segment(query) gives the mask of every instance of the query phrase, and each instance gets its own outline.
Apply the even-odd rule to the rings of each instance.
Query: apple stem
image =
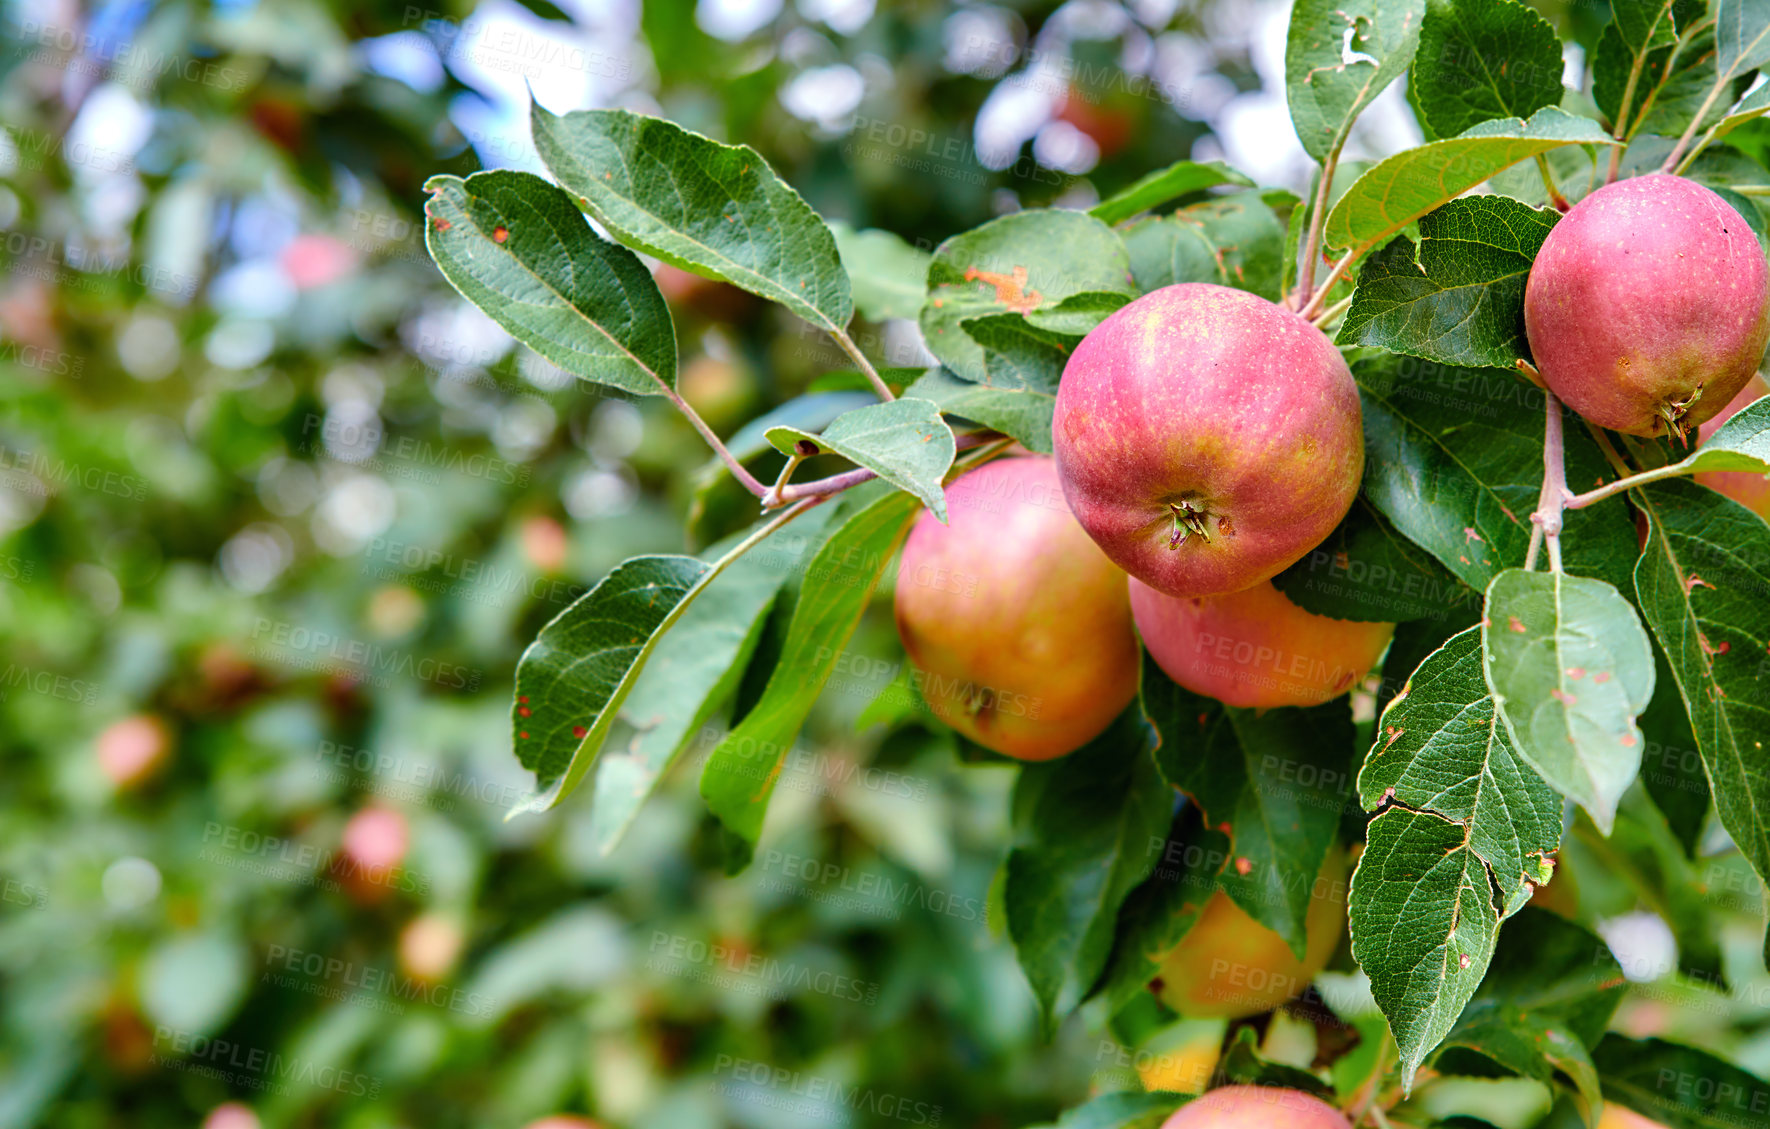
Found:
[[[1328,199],[1340,152],[1337,145],[1323,160],[1315,201],[1309,216],[1309,230],[1299,259],[1297,285],[1290,304],[1300,311],[1306,308],[1313,296],[1317,256],[1320,252],[1328,207]]]
[[[789,456],[776,481],[761,497],[761,505],[764,511],[781,505],[781,495],[795,470],[808,456],[796,448],[808,445],[803,439],[796,447],[795,451]],[[812,454],[817,453],[816,445],[812,445]]]
[[[1565,214],[1571,209],[1572,205],[1560,191],[1554,180],[1552,172],[1544,155],[1538,153],[1536,160],[1550,203],[1561,213]]]
[[[1318,314],[1322,303],[1359,252],[1357,247],[1346,253],[1334,266],[1325,280],[1299,312],[1301,316],[1307,320],[1312,319]]]
[[[784,485],[773,499],[773,504],[779,506],[805,498],[824,496],[837,493],[877,477],[876,471],[866,468],[858,468],[805,483]],[[1015,441],[1010,437],[993,438],[975,435],[970,435],[957,439],[956,450],[976,452],[962,464],[955,463],[953,471],[968,470],[999,453]]]
[[[1526,570],[1534,569],[1538,544],[1547,544],[1550,570],[1555,573],[1563,572],[1559,537],[1563,527],[1563,510],[1572,496],[1567,488],[1565,476],[1563,425],[1560,401],[1551,392],[1545,392],[1544,478],[1538,506],[1531,518],[1534,527],[1525,565]]]

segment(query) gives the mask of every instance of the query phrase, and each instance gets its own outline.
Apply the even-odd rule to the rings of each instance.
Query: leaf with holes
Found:
[[[1452,137],[1496,117],[1525,119],[1543,107],[1559,104],[1562,96],[1563,52],[1553,27],[1542,15],[1516,0],[1429,0],[1410,77],[1410,91],[1436,137]]]
[[[1609,832],[1620,797],[1639,772],[1644,743],[1635,719],[1646,709],[1654,689],[1654,659],[1650,641],[1633,606],[1614,586],[1594,578],[1510,569],[1500,573],[1489,586],[1482,630],[1482,649],[1487,683],[1506,731],[1519,755],[1555,788],[1584,807],[1601,830]]]
[[[1367,755],[1357,783],[1362,804],[1371,811],[1388,799],[1412,809],[1434,813],[1468,828],[1468,846],[1490,869],[1504,899],[1503,915],[1514,913],[1529,900],[1535,885],[1548,882],[1553,866],[1547,861],[1560,845],[1562,803],[1559,796],[1518,754],[1498,716],[1483,675],[1479,627],[1472,627],[1453,637],[1414,671],[1402,693],[1392,700],[1380,719],[1376,742]]]
[[[1429,143],[1386,158],[1359,177],[1329,212],[1325,232],[1328,247],[1364,251],[1396,235],[1409,224],[1515,164],[1566,145],[1581,144],[1613,145],[1615,141],[1595,122],[1550,106],[1537,111],[1528,121],[1504,119],[1483,123],[1454,138]]]
[[[851,410],[840,416],[816,435],[787,424],[768,429],[767,440],[783,454],[792,454],[798,444],[805,443],[840,456],[875,472],[879,477],[919,498],[944,524],[946,510],[942,478],[950,468],[956,452],[954,437],[933,401],[907,397]]]
[[[1373,346],[1449,364],[1504,368],[1529,355],[1523,316],[1524,287],[1533,260],[1560,215],[1552,209],[1537,209],[1506,197],[1489,195],[1456,199],[1421,218],[1419,247],[1405,236],[1398,237],[1362,263],[1352,304],[1339,331],[1337,343]]]
[[[1420,36],[1426,0],[1297,0],[1292,10],[1286,41],[1285,83],[1288,108],[1298,136],[1309,155],[1321,162],[1341,148],[1361,112],[1410,65]]]
[[[782,304],[807,321],[829,332],[841,331],[851,321],[853,306],[850,284],[831,231],[813,209],[750,147],[724,145],[659,118],[622,110],[584,110],[557,117],[536,103],[531,108],[531,130],[538,153],[562,186],[620,242],[686,270],[731,284]]]
[[[1380,813],[1369,823],[1367,845],[1350,882],[1349,911],[1352,954],[1370,979],[1372,994],[1387,1018],[1400,1054],[1403,1087],[1410,1091],[1417,1069],[1450,1031],[1485,974],[1493,954],[1500,921],[1487,868],[1468,843],[1464,827],[1434,814],[1394,806]]]
[[[579,377],[639,395],[665,395],[675,384],[677,361],[674,329],[664,298],[643,263],[630,250],[596,236],[565,192],[541,178],[527,173],[497,170],[467,177],[437,176],[426,182],[427,249],[451,285],[506,330],[548,360]]]

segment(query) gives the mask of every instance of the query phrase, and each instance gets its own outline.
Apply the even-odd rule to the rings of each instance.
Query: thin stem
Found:
[[[796,450],[788,458],[773,486],[764,493],[761,500],[763,509],[771,509],[780,504],[781,492],[787,485],[792,475],[797,468],[809,455]],[[810,454],[817,453],[814,445]],[[807,442],[802,440],[796,447]]]
[[[846,331],[847,330],[832,330],[832,335],[838,344],[854,361],[884,401],[894,400],[895,396],[871,363]]]
[[[1335,318],[1344,312],[1351,304],[1353,299],[1351,294],[1319,313],[1312,320],[1312,324],[1319,329],[1323,328]]]
[[[1686,155],[1675,171],[1677,175],[1683,176],[1694,161],[1710,143],[1712,143],[1725,119],[1723,118],[1710,127]]]
[[[1534,571],[1543,539],[1543,530],[1540,524],[1533,521],[1531,533],[1523,569],[1527,571]]]
[[[1337,145],[1327,156],[1323,163],[1315,202],[1310,217],[1310,225],[1299,264],[1297,286],[1291,304],[1300,311],[1307,307],[1314,294],[1313,286],[1316,269],[1316,259],[1320,250],[1327,212],[1327,203],[1341,149]]]
[[[858,468],[801,484],[785,485],[773,500],[775,506],[810,497],[822,497],[837,493],[877,477],[876,472],[866,468]],[[977,452],[964,464],[967,469],[1000,451],[1015,441],[1010,437],[988,440],[975,436],[967,436],[956,443],[959,450],[973,450]],[[766,498],[763,505],[769,506]]]
[[[1312,319],[1318,313],[1320,305],[1357,255],[1358,251],[1356,248],[1350,251],[1335,264],[1327,278],[1299,312],[1304,319]]]
[[[1743,186],[1729,186],[1730,190],[1736,193],[1750,197],[1759,196],[1770,196],[1770,185],[1747,185]]]
[[[664,394],[702,436],[739,482],[754,495],[761,497],[765,495],[767,488],[746,469],[698,414],[674,388],[660,380],[659,384]]]
[[[1589,421],[1582,420],[1604,455],[1610,465],[1620,478],[1628,478],[1634,472],[1620,452],[1617,451],[1607,432]]]
[[[1567,213],[1572,206],[1555,184],[1552,172],[1544,155],[1538,153],[1536,160],[1550,203],[1561,213]]]
[[[1562,573],[1561,549],[1559,539],[1563,526],[1563,509],[1570,496],[1565,482],[1564,445],[1561,404],[1552,393],[1546,392],[1544,459],[1544,477],[1537,510],[1531,516],[1532,523],[1540,530],[1548,551],[1550,571]],[[1534,553],[1527,566],[1534,566]],[[1533,543],[1538,539],[1533,531]]]
[[[1729,75],[1717,81],[1701,105],[1695,116],[1661,166],[1660,171],[1664,173],[1672,173],[1679,168],[1679,161],[1696,132],[1701,122],[1706,116],[1722,89],[1731,83],[1733,77]],[[1700,145],[1689,154],[1692,160],[1702,150]]]
[[[1581,509],[1620,493],[1654,482],[1697,472],[1681,463],[1676,463],[1623,478],[1585,493],[1569,496],[1565,506],[1570,509]]]
[[[1371,1073],[1360,1086],[1348,1111],[1350,1115],[1349,1119],[1354,1126],[1360,1125],[1370,1110],[1374,1109],[1381,1082],[1388,1069],[1389,1052],[1393,1042],[1392,1038],[1385,1032]]]

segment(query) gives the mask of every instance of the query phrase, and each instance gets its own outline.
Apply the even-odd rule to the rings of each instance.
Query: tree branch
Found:
[[[1566,487],[1562,414],[1560,402],[1551,392],[1545,392],[1544,478],[1538,506],[1530,518],[1534,526],[1531,550],[1527,553],[1526,569],[1534,568],[1536,546],[1539,539],[1547,545],[1551,572],[1558,573],[1563,570],[1559,537],[1563,527],[1563,510],[1571,495]]]
[[[1292,306],[1300,311],[1306,308],[1314,296],[1314,280],[1316,269],[1316,258],[1319,253],[1327,214],[1327,203],[1341,148],[1336,146],[1323,162],[1316,198],[1310,217],[1310,226],[1298,267],[1297,287],[1292,297]]]
[[[1319,312],[1320,305],[1358,254],[1358,248],[1349,251],[1337,262],[1324,282],[1298,313],[1307,320],[1313,319]]]

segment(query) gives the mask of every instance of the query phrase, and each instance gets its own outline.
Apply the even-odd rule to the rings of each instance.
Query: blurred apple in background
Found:
[[[534,515],[523,520],[519,534],[523,553],[531,566],[542,573],[555,574],[562,572],[566,564],[569,547],[569,537],[561,523],[548,515]]]
[[[96,741],[96,755],[103,774],[119,789],[133,789],[158,772],[169,759],[172,747],[172,735],[166,723],[154,714],[137,714],[114,722],[101,732]]]
[[[260,1129],[261,1123],[256,1114],[246,1105],[236,1102],[228,1102],[214,1108],[203,1121],[201,1129]]]
[[[342,855],[338,868],[339,876],[352,898],[364,904],[370,904],[384,899],[392,888],[391,877],[404,858],[409,844],[409,828],[405,815],[386,807],[367,807],[353,815],[345,826],[341,837]]]
[[[400,968],[411,978],[427,982],[437,982],[447,976],[455,967],[464,945],[465,935],[460,925],[452,918],[440,913],[427,913],[410,921],[401,931],[398,942]]]

